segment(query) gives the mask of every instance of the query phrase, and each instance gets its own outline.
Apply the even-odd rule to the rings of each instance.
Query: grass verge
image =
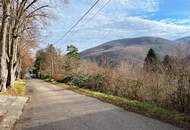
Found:
[[[25,94],[26,85],[26,81],[24,80],[17,80],[19,81],[15,81],[14,86],[16,87],[14,87],[16,91],[17,96],[24,96]]]
[[[25,90],[26,84],[25,80],[17,80],[19,81],[15,81],[14,86],[15,87],[10,88],[5,92],[0,94],[1,95],[17,96],[24,96],[25,94]]]
[[[137,101],[136,100],[132,100],[120,97],[107,94],[94,91],[74,86],[67,85],[62,83],[54,82],[52,84],[62,87],[87,96],[94,97],[105,102],[107,102],[123,108],[129,111],[130,111],[142,114],[149,117],[158,119],[162,121],[170,123],[175,125],[186,129],[190,129],[190,116],[188,116],[182,113],[176,112],[178,111],[173,111],[162,108],[150,103]]]

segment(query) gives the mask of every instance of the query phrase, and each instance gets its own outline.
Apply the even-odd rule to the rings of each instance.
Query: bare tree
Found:
[[[3,13],[1,26],[0,43],[0,91],[6,91],[7,74],[8,73],[7,66],[7,55],[6,51],[7,39],[8,41],[7,37],[9,29],[8,30],[10,22],[11,8],[11,0],[3,0],[1,1],[2,3],[2,7]]]
[[[36,22],[37,24],[38,19],[47,15],[41,10],[48,6],[49,5],[43,5],[39,4],[39,0],[2,0],[1,2],[3,7],[2,8],[3,15],[2,16],[1,30],[0,39],[0,45],[1,49],[0,54],[0,83],[0,91],[6,91],[6,85],[9,86],[13,86],[13,85],[15,78],[15,74],[20,62],[19,62],[18,58],[19,54],[18,50],[19,40],[24,36],[22,35],[28,33],[32,30],[33,32],[37,26]]]

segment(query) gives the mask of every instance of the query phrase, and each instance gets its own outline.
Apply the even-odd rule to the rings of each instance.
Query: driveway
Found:
[[[40,80],[33,79],[33,80],[28,81],[27,86],[28,92],[31,97],[30,101],[29,101],[24,110],[24,112],[21,118],[17,123],[15,129],[18,130],[181,130],[181,129],[166,123],[153,119],[131,112],[126,111],[120,108],[110,104],[97,100],[97,99],[78,94],[69,90],[66,90]]]

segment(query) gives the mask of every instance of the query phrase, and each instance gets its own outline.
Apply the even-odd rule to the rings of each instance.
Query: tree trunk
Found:
[[[16,80],[20,80],[21,78],[21,71],[22,69],[21,64],[21,62],[22,64],[21,59],[19,59],[19,63],[16,71]]]
[[[14,85],[15,77],[14,64],[13,59],[10,59],[10,63],[8,65],[8,71],[7,84],[8,87],[13,87]]]
[[[18,67],[17,62],[17,50],[18,38],[14,38],[12,39],[11,48],[11,53],[9,57],[10,61],[9,59],[8,68],[8,73],[7,86],[12,87],[14,86],[14,82],[16,78],[16,75],[17,65]]]
[[[7,55],[6,51],[7,41],[8,30],[9,26],[10,14],[10,0],[2,0],[3,8],[3,16],[1,29],[0,40],[0,91],[6,91],[7,74],[8,73],[7,66]]]

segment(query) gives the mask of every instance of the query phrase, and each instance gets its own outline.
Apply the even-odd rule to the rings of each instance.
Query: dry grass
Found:
[[[15,81],[14,86],[15,87],[10,88],[5,92],[4,93],[0,93],[0,95],[15,96],[24,96],[25,94],[25,84],[26,86],[25,80],[17,80],[19,81]]]

